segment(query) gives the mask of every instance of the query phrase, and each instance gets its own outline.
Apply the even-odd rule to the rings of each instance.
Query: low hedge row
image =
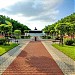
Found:
[[[28,39],[32,36],[21,36],[22,39]]]
[[[51,36],[42,36],[42,39],[51,39]]]
[[[6,44],[4,43],[6,42],[5,38],[0,38],[0,45]]]
[[[73,45],[75,42],[75,40],[69,39],[65,41],[65,44],[68,45]]]

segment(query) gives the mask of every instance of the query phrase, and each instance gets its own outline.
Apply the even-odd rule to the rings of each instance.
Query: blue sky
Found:
[[[5,15],[18,21],[26,25],[33,30],[35,27],[39,30],[43,29],[45,26],[50,25],[53,23],[54,23],[62,18],[63,18],[73,13],[74,11],[74,5],[75,1],[73,0],[0,0],[0,15],[3,14],[1,15]]]
[[[74,3],[75,1],[73,0],[63,0],[63,1],[59,8],[58,8],[60,12],[58,17],[56,18],[59,19],[60,21],[60,19],[69,15],[73,13],[74,11]]]

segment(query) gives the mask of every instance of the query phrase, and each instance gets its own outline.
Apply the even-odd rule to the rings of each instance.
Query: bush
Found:
[[[1,45],[5,44],[6,40],[4,38],[0,38],[0,45]]]
[[[21,36],[22,39],[24,39],[24,36]]]
[[[56,37],[55,40],[60,40],[60,37]]]
[[[30,39],[31,36],[30,35],[26,36],[22,35],[21,38],[24,39]]]
[[[69,39],[71,40],[66,40],[65,43],[67,45],[73,45],[74,41],[75,40],[73,40]]]
[[[42,39],[51,39],[51,36],[42,36]]]
[[[75,44],[75,40],[74,38],[74,42]]]
[[[51,39],[51,36],[46,36],[47,39]]]
[[[46,39],[46,36],[42,36],[41,35],[42,39]]]
[[[21,30],[15,30],[14,33],[15,37],[18,39],[22,38],[21,37]]]
[[[29,39],[31,37],[29,36],[24,36],[25,39]]]

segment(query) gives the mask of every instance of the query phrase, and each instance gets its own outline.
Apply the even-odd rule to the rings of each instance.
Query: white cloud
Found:
[[[0,9],[3,8],[5,8],[14,4],[20,1],[23,1],[21,0],[0,0]]]
[[[46,9],[55,8],[64,0],[35,0],[34,3],[34,4],[37,8],[38,5],[42,5],[44,8],[44,9],[48,10]]]
[[[20,22],[27,25],[31,28],[34,29],[34,27],[37,27],[38,29],[42,29],[45,25],[50,24],[56,21],[56,17],[59,13],[59,10],[57,8],[60,4],[62,1],[63,0],[0,0],[0,10],[1,14],[3,14],[12,18],[19,21]]]

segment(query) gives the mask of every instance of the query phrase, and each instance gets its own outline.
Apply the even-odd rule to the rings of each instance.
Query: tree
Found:
[[[46,26],[43,30],[46,32],[52,34],[50,35],[55,34],[56,34],[56,36],[60,35],[61,39],[61,43],[63,44],[63,38],[66,33],[68,36],[71,36],[71,39],[74,39],[75,31],[75,13],[74,13],[70,15],[61,19],[62,20],[59,20],[53,24],[51,25]]]
[[[26,37],[29,32],[29,30],[24,30],[25,36],[26,34]]]
[[[60,42],[63,46],[63,38],[66,31],[66,24],[64,23],[60,23],[56,25],[56,28],[58,32],[59,30],[61,40],[60,41]]]
[[[14,32],[14,36],[18,39],[21,38],[21,30],[15,30]]]
[[[49,35],[49,31],[48,26],[45,26],[45,28],[43,30],[46,35]]]
[[[12,32],[12,29],[13,27],[11,22],[7,21],[5,21],[7,25],[8,23],[8,32],[11,36]]]
[[[49,33],[52,37],[53,39],[53,37],[56,33],[55,28],[55,24],[51,24],[53,25],[49,25],[48,28]]]
[[[1,24],[0,26],[1,34],[3,35],[5,33],[4,30],[5,24]]]
[[[21,23],[10,18],[2,15],[0,15],[0,26],[1,24],[12,25],[13,28],[12,29],[13,33],[15,29],[16,31],[18,29],[19,31],[20,29],[23,34],[24,32],[24,30],[29,30],[31,29],[26,26],[27,25],[21,24]]]

